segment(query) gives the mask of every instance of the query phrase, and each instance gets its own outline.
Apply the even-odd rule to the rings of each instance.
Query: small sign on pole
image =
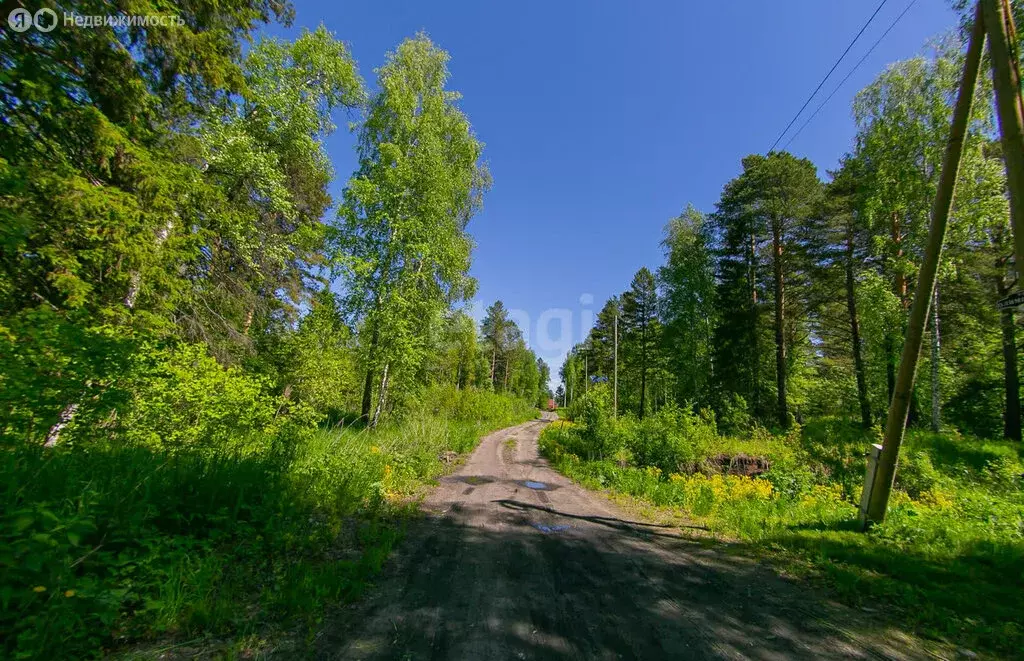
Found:
[[[865,529],[867,525],[868,508],[876,477],[879,459],[882,449],[882,445],[878,444],[872,444],[867,455],[867,466],[865,482],[859,510],[859,520],[861,528]]]
[[[996,305],[999,310],[1003,310],[1017,307],[1024,304],[1024,291],[1019,291],[1013,293],[1006,297],[998,301]]]

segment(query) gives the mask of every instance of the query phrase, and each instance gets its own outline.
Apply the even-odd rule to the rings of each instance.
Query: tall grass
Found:
[[[541,448],[559,470],[591,488],[607,488],[673,512],[705,527],[710,534],[773,557],[791,571],[825,579],[847,603],[899,610],[899,620],[926,635],[952,640],[963,646],[1004,655],[1019,655],[1024,648],[1024,468],[1017,445],[1006,442],[911,430],[908,434],[887,521],[865,534],[856,531],[857,505],[865,471],[864,451],[875,436],[846,421],[821,418],[781,436],[758,428],[740,436],[718,436],[711,418],[695,423],[693,414],[671,410],[641,423],[631,419],[588,427],[592,423],[582,415],[577,423],[555,423],[542,432]],[[706,458],[741,454],[766,458],[772,467],[755,478],[716,473]]]
[[[271,625],[315,624],[328,603],[357,597],[382,564],[399,535],[408,497],[444,469],[442,454],[471,450],[481,433],[532,418],[536,412],[523,402],[487,393],[432,390],[398,420],[373,431],[353,428],[310,431],[283,438],[249,437],[245,447],[228,450],[152,447],[134,444],[78,444],[66,448],[12,447],[0,452],[0,592],[4,656],[78,658],[156,638],[247,635]]]

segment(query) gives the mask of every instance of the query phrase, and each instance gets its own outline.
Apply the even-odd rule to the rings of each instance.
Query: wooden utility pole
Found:
[[[1024,108],[1022,108],[1019,65],[1014,49],[1016,42],[1016,37],[1009,0],[980,0],[977,22],[984,23],[983,30],[988,36],[997,109],[1010,198],[1010,216],[1014,237],[1015,266],[1019,284],[1024,282],[1022,275],[1024,268]]]
[[[923,335],[933,295],[937,271],[963,150],[963,145],[978,75],[985,36],[985,26],[979,6],[971,33],[960,86],[953,114],[951,131],[945,152],[937,191],[933,206],[925,253],[919,272],[904,345],[886,423],[883,446],[873,476],[869,475],[865,487],[871,491],[865,495],[866,509],[861,514],[861,522],[864,527],[884,519],[895,476],[898,457],[905,429]],[[982,5],[999,0],[979,0]]]
[[[617,385],[618,367],[617,353],[618,341],[618,309],[616,308],[613,327],[614,327],[613,356],[613,417],[617,419],[618,399],[617,395],[618,391]]]

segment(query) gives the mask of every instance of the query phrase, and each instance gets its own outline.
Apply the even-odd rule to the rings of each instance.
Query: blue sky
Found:
[[[271,31],[287,37],[321,23],[349,45],[367,82],[374,83],[374,70],[402,39],[422,30],[450,54],[451,87],[463,93],[462,105],[485,149],[494,184],[470,229],[478,244],[471,273],[479,280],[478,308],[499,298],[529,319],[528,338],[556,374],[566,347],[582,338],[595,310],[610,296],[625,290],[637,268],[661,264],[660,238],[664,223],[691,202],[702,210],[711,210],[724,184],[738,173],[743,155],[766,151],[881,0],[607,2],[361,1],[297,0],[294,28]],[[952,29],[956,21],[945,0],[919,0],[788,149],[815,162],[824,175],[851,146],[854,131],[849,102],[889,63],[921,53],[929,39]],[[889,0],[820,94],[823,100],[910,1]],[[332,192],[337,196],[354,167],[353,136],[345,130],[347,118],[339,116],[339,130],[327,143],[337,176]],[[560,308],[572,312],[572,328],[550,323],[544,347],[536,325],[544,311]]]

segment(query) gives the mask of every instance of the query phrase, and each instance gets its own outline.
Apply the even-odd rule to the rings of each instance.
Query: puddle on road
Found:
[[[531,489],[540,490],[546,490],[550,488],[546,483],[528,480],[527,480],[520,483],[524,486]]]
[[[550,526],[542,524],[535,523],[531,523],[531,525],[540,531],[545,533],[560,532],[568,529],[572,526],[566,525],[560,525]]]

